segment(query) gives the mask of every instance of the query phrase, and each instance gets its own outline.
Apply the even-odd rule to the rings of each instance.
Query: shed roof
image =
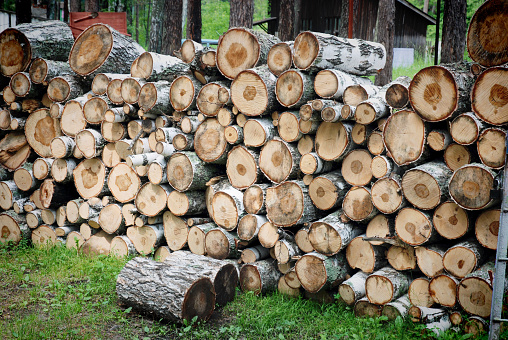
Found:
[[[405,0],[397,0],[397,2],[411,10],[415,12],[422,17],[428,22],[427,25],[435,25],[436,23],[436,19],[421,10],[407,1]]]

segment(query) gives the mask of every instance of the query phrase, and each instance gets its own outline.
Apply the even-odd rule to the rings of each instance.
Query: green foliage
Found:
[[[229,26],[229,20],[230,10],[229,1],[217,0],[202,0],[202,39],[218,39],[222,34],[228,30]],[[269,6],[267,0],[254,0],[254,12],[253,19],[254,21],[264,19],[269,16]]]
[[[484,0],[467,0],[467,18],[466,23],[468,28],[471,19],[474,14],[480,5],[484,3]],[[429,0],[429,10],[428,14],[435,18],[437,17],[437,0]],[[435,40],[436,32],[435,26],[428,26],[427,31],[427,40],[433,44]],[[440,13],[440,36],[442,36],[444,6],[445,0],[441,0]],[[412,4],[423,11],[424,0],[407,0]]]

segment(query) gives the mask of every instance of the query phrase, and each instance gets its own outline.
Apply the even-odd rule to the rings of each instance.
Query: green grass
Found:
[[[261,298],[249,293],[238,293],[236,300],[223,308],[216,310],[209,321],[189,324],[177,325],[140,316],[129,308],[125,310],[118,305],[115,290],[116,277],[127,260],[103,256],[90,258],[63,247],[48,249],[37,249],[23,245],[18,247],[0,246],[0,339],[175,339],[397,339],[434,338],[433,333],[426,332],[422,326],[400,319],[388,323],[384,318],[355,318],[350,307],[338,302],[327,304],[304,299],[292,299],[273,292]],[[467,339],[464,335],[449,330],[442,339]]]
[[[414,62],[412,65],[403,67],[398,67],[393,69],[392,78],[394,80],[399,77],[402,76],[407,76],[411,78],[413,78],[415,74],[421,70],[422,69],[426,67],[434,65],[433,60],[425,60],[424,58],[420,57],[416,56],[418,57],[415,57]]]

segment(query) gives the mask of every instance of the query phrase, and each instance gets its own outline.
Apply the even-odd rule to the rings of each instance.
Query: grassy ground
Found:
[[[424,331],[423,327],[401,319],[389,323],[382,319],[365,319],[355,318],[350,308],[342,303],[325,304],[303,299],[291,299],[275,293],[262,297],[257,297],[249,293],[239,294],[234,302],[223,308],[216,310],[210,320],[204,323],[175,325],[140,316],[129,309],[123,309],[117,305],[115,286],[116,277],[127,260],[101,256],[93,258],[88,258],[62,247],[46,250],[23,246],[17,247],[0,246],[0,339],[175,339],[395,339],[434,338],[433,334]],[[468,337],[451,331],[441,337],[445,339],[464,339]]]

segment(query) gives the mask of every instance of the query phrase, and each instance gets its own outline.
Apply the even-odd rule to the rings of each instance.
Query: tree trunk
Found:
[[[81,12],[81,1],[79,0],[70,0],[70,12]]]
[[[265,214],[266,212],[265,200],[266,194],[266,189],[271,185],[267,184],[254,184],[248,188],[244,192],[244,205],[245,209],[248,214]]]
[[[161,54],[171,55],[180,48],[181,44],[182,32],[182,22],[183,0],[176,0],[174,1],[168,1],[164,2],[164,7],[163,12],[166,16],[164,25],[163,42],[161,48]]]
[[[379,2],[378,8],[376,32],[377,36],[376,41],[384,45],[386,50],[386,63],[383,69],[376,75],[375,82],[376,85],[381,86],[390,83],[392,80],[393,58],[393,53],[395,30],[395,0],[383,0]]]
[[[295,35],[294,36],[295,16],[295,0],[282,0],[280,3],[279,17],[278,28],[278,37],[283,41],[289,41],[294,39]]]
[[[330,161],[335,160],[340,161],[355,147],[352,139],[351,133],[353,126],[350,122],[337,122],[336,123],[322,122],[317,130],[315,140],[315,148],[317,153],[323,160]]]
[[[348,279],[342,283],[339,287],[339,292],[340,296],[345,303],[349,305],[353,304],[357,301],[365,296],[365,282],[368,276],[369,275],[361,271],[358,272]]]
[[[25,216],[16,214],[13,210],[3,212],[0,216],[0,225],[2,226],[0,232],[0,242],[5,243],[11,241],[17,244],[23,239],[29,240],[31,236],[31,231],[26,223],[26,219]]]
[[[195,268],[198,266],[172,266],[165,263],[159,263],[145,258],[134,258],[124,267],[117,278],[117,292],[120,302],[139,310],[173,322],[190,321],[195,317],[200,320],[207,320],[213,312],[215,305],[215,291],[212,281],[207,277],[201,277],[202,268]]]
[[[167,164],[167,170],[168,180],[172,187],[181,192],[189,190],[202,190],[206,189],[206,183],[219,173],[219,168],[215,166],[206,163],[197,157],[196,153],[187,151],[174,153]]]
[[[414,112],[405,110],[401,110],[391,115],[388,119],[384,127],[383,133],[384,137],[384,141],[387,151],[390,152],[392,158],[399,166],[406,165],[416,162],[424,156],[425,146],[425,142],[428,132],[425,124],[418,114]],[[404,132],[410,129],[413,133],[409,136]]]
[[[365,273],[371,273],[387,265],[387,260],[386,262],[387,255],[386,248],[381,245],[373,245],[368,241],[364,241],[365,234],[354,238],[349,244],[346,249],[346,258],[351,268],[360,270]]]
[[[270,250],[260,245],[259,245],[254,247],[243,249],[241,257],[241,261],[246,264],[255,262],[267,259],[270,257]]]
[[[258,165],[259,161],[259,155],[257,152],[250,150],[243,146],[236,146],[229,152],[226,167],[228,178],[232,186],[240,190],[245,189],[256,183],[261,176],[261,172]]]
[[[16,0],[15,3],[16,21],[16,25],[22,24],[25,23],[31,23],[32,9],[32,2],[28,0]]]
[[[40,200],[44,208],[47,209],[51,207],[54,208],[63,204],[66,204],[70,200],[77,198],[77,192],[71,187],[64,185],[56,183],[51,179],[46,179],[42,184],[40,190]]]
[[[446,149],[452,142],[452,138],[448,130],[441,129],[437,129],[429,132],[427,139],[427,143],[432,150],[437,151],[442,151]]]
[[[400,271],[409,270],[414,270],[417,268],[415,252],[414,248],[409,246],[399,246],[393,245],[387,250],[389,251],[385,254],[389,264],[395,269]]]
[[[480,135],[478,139],[477,144],[478,155],[482,163],[487,166],[494,169],[501,169],[505,164],[506,145],[502,143],[506,140],[506,135],[507,133],[505,129],[497,128],[486,128]]]
[[[230,28],[237,27],[241,27],[252,28],[253,23],[254,5],[254,0],[231,0],[230,3],[230,15],[229,26]]]
[[[216,118],[208,118],[199,125],[194,136],[194,145],[195,151],[199,158],[208,163],[221,164],[225,164],[227,160],[227,154],[229,147],[224,135],[224,127],[219,124]]]
[[[100,10],[100,1],[98,0],[85,0],[85,11],[88,12],[99,12]]]
[[[97,158],[87,159],[83,161],[75,168],[73,172],[74,184],[80,196],[86,199],[103,196],[109,192],[109,189],[106,184],[107,180],[107,171],[103,163]]]
[[[136,196],[135,201],[136,207],[140,213],[149,216],[155,216],[162,212],[167,205],[167,201],[169,193],[174,190],[169,185],[165,184],[159,185],[155,185],[151,183],[145,183],[140,189]]]
[[[150,254],[160,245],[164,238],[164,229],[162,224],[157,224],[155,225],[147,225],[140,227],[131,227],[127,228],[127,235],[134,245],[137,251],[141,254],[145,256]]]
[[[203,223],[205,224],[200,224],[192,226],[188,233],[188,245],[191,252],[198,255],[205,255],[206,253],[205,243],[206,237],[206,233],[211,230],[218,227],[213,223]]]
[[[258,118],[256,119],[249,119],[243,127],[244,141],[245,146],[250,147],[261,147],[267,143],[274,138],[277,134],[276,129],[273,125],[272,121],[268,119],[264,118]]]
[[[411,204],[420,209],[429,210],[434,208],[440,204],[442,200],[449,196],[447,186],[452,173],[443,162],[433,161],[413,168],[407,171],[404,175],[401,182],[404,195]]]
[[[257,295],[264,294],[277,289],[278,281],[282,274],[278,271],[275,260],[270,259],[268,260],[264,260],[242,266],[240,273],[240,285],[243,291],[251,291]]]
[[[409,92],[408,90],[411,80],[412,79],[406,76],[401,76],[394,80],[388,88],[385,95],[385,100],[387,104],[393,108],[397,109],[401,109],[406,107],[409,102]]]
[[[191,39],[201,44],[202,19],[201,18],[201,0],[188,0],[187,15],[187,29],[186,38]]]
[[[238,247],[239,239],[237,235],[224,229],[219,227],[211,230],[206,233],[205,240],[205,246],[207,255],[213,258],[222,260],[228,258],[232,258],[237,259],[240,254]]]
[[[356,302],[354,306],[354,313],[356,317],[367,317],[372,318],[381,316],[383,306],[377,305],[369,302],[368,298],[367,297],[363,297],[357,301]]]
[[[447,166],[453,171],[454,171],[467,164],[471,163],[474,158],[475,158],[473,153],[471,149],[465,146],[460,145],[458,144],[452,143],[447,146],[443,155],[444,160]]]
[[[276,87],[277,79],[268,69],[265,65],[240,72],[234,79],[231,85],[231,97],[233,104],[237,107],[239,111],[248,116],[260,116],[264,113],[273,111],[280,107],[276,97]],[[302,90],[303,88],[303,80],[302,82]]]
[[[467,2],[466,0],[460,0],[456,1],[445,1],[443,19],[443,26],[441,56],[441,63],[450,63],[459,62],[463,61],[466,40],[467,26],[466,22]]]
[[[165,27],[164,26],[165,17],[164,14],[164,1],[158,0],[152,0],[152,9],[150,30],[149,41],[149,50],[152,52],[161,53],[163,32]],[[136,7],[136,21],[138,21],[138,14],[140,8]],[[136,42],[138,39],[136,36]]]

